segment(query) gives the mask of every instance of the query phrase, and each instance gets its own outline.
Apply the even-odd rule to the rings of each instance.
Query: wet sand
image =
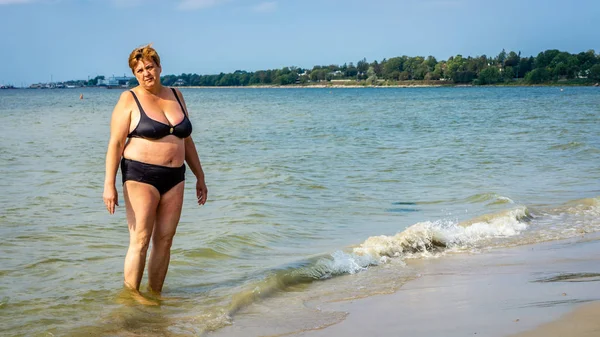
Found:
[[[533,330],[511,336],[514,337],[595,337],[600,336],[600,302],[594,302],[579,307],[566,315],[555,321],[543,325]]]
[[[408,267],[420,270],[420,277],[405,284],[393,294],[380,295],[343,302],[324,303],[318,307],[325,314],[333,312],[345,314],[345,318],[330,325],[316,322],[313,326],[294,331],[286,331],[287,322],[270,322],[260,317],[235,317],[234,324],[214,334],[220,336],[294,336],[310,337],[333,336],[399,336],[456,337],[460,336],[515,337],[569,336],[576,337],[600,336],[600,279],[600,235],[590,235],[568,240],[495,250],[476,254],[455,254],[436,259],[407,261]]]

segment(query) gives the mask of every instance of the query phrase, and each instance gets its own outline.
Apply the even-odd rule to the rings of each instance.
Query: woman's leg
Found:
[[[147,252],[156,218],[156,211],[160,200],[160,196],[156,188],[148,184],[141,183],[134,181],[126,181],[123,188],[130,239],[129,248],[125,259],[124,270],[124,281],[127,288],[139,290],[140,285],[145,265]]]
[[[180,217],[182,208],[184,191],[184,182],[182,181],[161,196],[156,215],[156,220],[152,237],[152,248],[149,261],[148,269],[149,287],[151,291],[161,293],[170,261],[170,251],[172,243]]]

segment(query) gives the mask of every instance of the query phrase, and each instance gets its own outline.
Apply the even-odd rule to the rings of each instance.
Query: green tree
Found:
[[[465,63],[464,70],[479,73],[484,69],[488,67],[489,62],[486,55],[481,55],[483,56],[473,58],[469,57],[465,60]]]
[[[428,56],[425,61],[426,64],[430,71],[432,71],[435,67],[438,62],[434,56]]]
[[[534,68],[544,68],[549,66],[554,58],[559,54],[561,54],[559,50],[554,49],[552,50],[547,50],[538,54],[534,61]]]
[[[530,58],[524,57],[526,58],[521,58],[521,59],[517,68],[517,78],[521,78],[525,77],[525,75],[533,69],[534,59],[533,57],[528,57]]]
[[[411,75],[410,72],[406,71],[403,71],[398,74],[398,80],[403,81],[409,80],[411,79]]]
[[[352,62],[350,62],[347,68],[347,69],[343,75],[344,76],[347,78],[352,78],[356,77],[358,73],[358,69],[354,65]]]
[[[435,65],[434,70],[432,73],[432,74],[433,77],[437,77],[437,79],[447,78],[448,76],[445,75],[445,70],[447,65],[445,61],[441,61]]]
[[[328,69],[320,68],[318,69],[313,69],[310,74],[310,77],[311,81],[316,82],[318,82],[323,81],[328,79]]]
[[[583,75],[593,66],[599,62],[600,61],[596,58],[595,51],[593,50],[588,50],[588,51],[577,54],[577,58],[580,74]]]
[[[89,80],[87,83],[88,86],[94,86],[98,85],[98,81],[100,80],[104,80],[105,78],[104,76],[100,75],[94,78]]]
[[[429,68],[425,62],[422,62],[413,73],[413,79],[418,80],[422,80],[425,78],[426,74],[430,72],[431,69]]]
[[[550,80],[551,75],[550,74],[545,68],[537,68],[526,74],[525,79],[526,82],[530,84],[539,84],[547,81]]]
[[[409,73],[409,79],[423,79],[427,71],[427,69],[418,76],[416,75],[417,70],[421,65],[425,61],[423,57],[419,56],[415,57],[407,57],[404,63],[403,64],[403,70]]]
[[[367,84],[372,85],[376,84],[377,82],[377,76],[375,70],[373,66],[369,66],[369,67],[366,73],[367,73],[367,78],[366,80]]]
[[[588,74],[588,78],[596,81],[600,81],[600,64],[596,64],[591,67],[590,68]]]
[[[381,64],[379,64],[376,60],[370,65],[372,66],[376,76],[382,76],[382,68]]]
[[[367,62],[366,58],[361,59],[363,60],[358,61],[358,62],[356,66],[358,72],[366,74],[366,71],[367,73],[369,67],[369,63]]]
[[[440,78],[438,74],[434,72],[428,72],[425,76],[424,80],[439,80]]]
[[[383,77],[386,79],[394,79],[394,74],[396,77],[396,81],[398,75],[403,69],[404,59],[400,57],[395,57],[388,60],[387,60],[383,66]]]
[[[505,49],[502,49],[502,50],[499,54],[496,59],[499,66],[503,67],[505,66],[505,62],[507,55]]]
[[[173,75],[166,75],[161,78],[161,83],[166,86],[170,86],[177,81],[178,77],[179,76]]]
[[[504,65],[507,67],[514,67],[518,66],[520,59],[520,51],[519,54],[518,54],[513,51],[511,51],[506,58]]]
[[[502,79],[506,82],[510,82],[511,81],[515,78],[516,74],[516,73],[515,69],[511,66],[506,66],[503,71],[501,75]]]
[[[457,72],[456,72],[453,79],[455,83],[471,83],[476,77],[476,73],[475,73],[471,71],[459,71]]]
[[[479,80],[479,84],[485,85],[486,84],[494,84],[498,82],[499,82],[501,76],[500,75],[499,69],[495,66],[491,66],[486,68],[481,71],[478,78]]]
[[[568,77],[567,76],[568,72],[568,68],[566,64],[561,62],[554,66],[553,71],[552,73],[554,78]]]
[[[455,57],[450,57],[447,62],[446,65],[445,75],[456,82],[458,72],[464,72],[466,67],[465,68],[466,63],[464,58],[460,54]],[[459,82],[462,83],[466,83],[461,81],[463,80],[463,79],[462,76]]]

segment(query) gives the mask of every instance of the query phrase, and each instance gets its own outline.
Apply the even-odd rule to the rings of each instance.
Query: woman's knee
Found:
[[[141,253],[146,253],[149,247],[151,235],[144,233],[139,233],[132,236],[130,240],[130,248],[132,248]]]
[[[153,247],[164,249],[170,249],[173,243],[174,234],[167,234],[157,235],[155,234],[152,239]]]

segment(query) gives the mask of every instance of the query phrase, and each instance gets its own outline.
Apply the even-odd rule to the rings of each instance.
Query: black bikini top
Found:
[[[182,121],[176,125],[172,126],[152,119],[146,115],[137,97],[133,91],[130,91],[132,94],[136,102],[140,112],[140,119],[137,125],[133,131],[127,137],[134,138],[142,138],[152,140],[160,139],[169,135],[173,135],[179,138],[185,138],[191,135],[192,129],[192,125],[176,92],[175,89],[171,88],[181,108],[184,117]]]

